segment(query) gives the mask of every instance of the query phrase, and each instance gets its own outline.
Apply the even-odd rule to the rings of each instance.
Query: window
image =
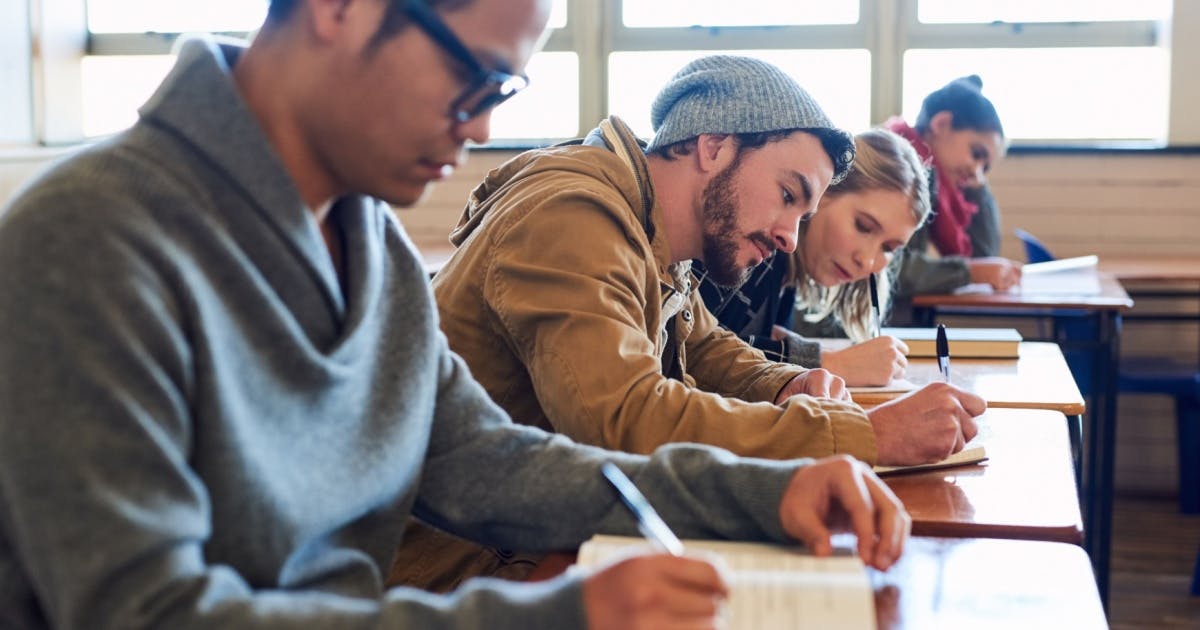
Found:
[[[1018,141],[1031,139],[1098,140],[1165,139],[1169,97],[1169,54],[1163,49],[1155,47],[1107,47],[1099,48],[919,49],[906,51],[904,61],[903,115],[907,121],[915,120],[924,96],[952,79],[974,73],[984,79],[984,92],[998,109],[1007,137]]]
[[[1169,19],[1171,11],[1171,0],[1139,0],[1135,2],[1127,0],[977,0],[966,2],[959,0],[920,0],[918,14],[921,23],[988,23],[995,22],[1018,23],[1109,21],[1150,20]]]
[[[268,4],[267,0],[207,0],[200,2],[189,0],[87,0],[87,21],[89,33],[129,33],[152,32],[168,33],[189,32],[248,32],[257,28],[265,17]]]
[[[722,52],[756,56],[778,64],[816,97],[836,123],[855,132],[899,113],[911,122],[924,94],[958,76],[978,73],[1015,143],[1152,141],[1196,133],[1185,120],[1172,125],[1171,112],[1200,112],[1200,90],[1191,89],[1187,73],[1172,67],[1173,49],[1193,56],[1200,33],[1200,13],[1185,0],[830,0],[815,3],[790,0],[554,0],[547,46],[529,63],[530,88],[493,114],[492,135],[497,142],[554,140],[582,135],[610,112],[622,116],[642,135],[650,136],[649,107],[655,92],[681,66],[700,55]],[[178,33],[193,30],[245,34],[261,23],[269,0],[29,0],[32,15],[53,16],[55,33],[77,31],[76,44],[42,47],[43,63],[28,63],[29,40],[13,44],[11,37],[0,37],[0,50],[17,65],[0,64],[4,84],[33,87],[0,94],[0,105],[19,114],[0,122],[0,142],[53,141],[111,133],[127,126],[170,66],[171,44]],[[21,2],[0,8],[0,36],[28,36],[15,26],[30,20]],[[1184,23],[1172,23],[1181,11]]]
[[[745,51],[730,50],[726,51],[647,51],[613,53],[609,58],[608,111],[621,117],[638,135],[649,138],[653,133],[650,118],[650,105],[660,88],[683,66],[695,59],[708,54],[740,54],[762,59],[778,66],[790,75],[812,95],[836,124],[847,129],[857,131],[870,127],[870,54],[864,50],[761,50]]]
[[[136,120],[137,108],[148,99],[175,61],[169,53],[171,43],[180,32],[220,32],[242,37],[259,27],[266,15],[268,0],[211,0],[201,3],[190,0],[87,0],[87,27],[91,42],[89,54],[84,56],[80,65],[82,99],[84,103],[81,125],[85,137],[103,136],[126,128]],[[527,90],[495,113],[491,122],[495,138],[555,138],[575,136],[578,127],[579,93],[579,62],[575,52],[539,52],[530,62],[526,73],[536,78]],[[554,0],[549,28],[562,28],[567,23],[567,0]]]
[[[628,27],[688,27],[693,26],[712,27],[763,26],[829,24],[853,24],[859,21],[859,3],[855,0],[827,0],[823,2],[732,2],[725,0],[628,0],[622,4],[623,24]]]
[[[1172,12],[1171,0],[979,0],[971,3],[952,0],[919,0],[910,29],[909,48],[903,52],[902,115],[913,121],[924,95],[956,77],[977,73],[984,81],[984,92],[995,104],[1010,138],[1016,141],[1167,140],[1172,59],[1162,37]]]

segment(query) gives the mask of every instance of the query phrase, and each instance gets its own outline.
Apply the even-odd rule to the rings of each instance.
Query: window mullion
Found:
[[[34,52],[31,67],[31,83],[33,87],[34,135],[38,143],[50,146],[77,142],[83,139],[83,110],[81,62],[86,49],[87,33],[85,0],[32,0],[30,4],[32,44]]]
[[[908,39],[908,48],[1051,48],[1080,47],[1140,47],[1157,45],[1159,37],[1159,23],[1148,21],[1080,23],[1076,24],[1051,23],[1031,24],[921,24],[914,21]]]
[[[865,48],[866,30],[861,24],[851,25],[810,25],[755,27],[683,28],[627,28],[620,26],[615,29],[612,48],[619,51],[664,50],[807,49],[852,49]]]
[[[871,124],[879,124],[901,111],[902,99],[903,67],[902,61],[906,38],[906,13],[903,4],[912,5],[901,0],[861,0],[861,21],[867,27],[868,35],[867,41],[871,57]]]

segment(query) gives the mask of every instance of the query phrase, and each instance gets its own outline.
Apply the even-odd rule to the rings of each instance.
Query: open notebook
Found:
[[[1093,296],[1102,294],[1102,288],[1096,270],[1099,257],[1092,255],[1023,265],[1021,284],[1011,292],[1032,296]],[[991,286],[985,283],[972,283],[955,290],[955,295],[984,294],[994,293]]]
[[[987,460],[988,456],[985,447],[981,444],[975,444],[976,440],[972,440],[962,450],[936,462],[906,466],[874,466],[873,471],[880,475],[903,472],[912,472],[924,470],[944,468],[974,464]]]
[[[757,630],[769,628],[838,628],[852,630],[876,628],[873,591],[864,564],[851,550],[841,548],[831,557],[817,558],[800,547],[745,542],[684,540],[685,549],[712,552],[722,557],[728,566],[731,594],[726,610],[726,628],[733,630]],[[585,567],[599,566],[614,558],[650,549],[646,540],[634,537],[595,536],[581,547],[577,563]]]

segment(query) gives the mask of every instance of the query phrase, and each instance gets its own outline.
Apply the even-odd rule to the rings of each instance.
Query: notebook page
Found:
[[[856,555],[846,551],[827,558],[817,558],[800,548],[741,542],[684,540],[685,548],[690,551],[703,550],[720,555],[728,565],[731,593],[726,612],[729,630],[757,630],[765,628],[843,628],[852,630],[875,629],[874,596],[864,565]],[[583,566],[596,566],[613,558],[649,548],[645,540],[629,537],[596,536],[581,547],[578,563]]]

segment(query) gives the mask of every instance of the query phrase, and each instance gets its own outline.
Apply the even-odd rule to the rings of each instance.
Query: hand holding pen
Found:
[[[635,516],[640,531],[665,553],[627,557],[599,570],[585,579],[583,585],[583,604],[588,628],[681,627],[711,627],[719,624],[724,601],[729,597],[729,585],[714,564],[699,558],[682,556],[682,545],[626,475],[614,464],[608,462],[602,465],[602,473],[617,491],[619,497]]]
[[[937,329],[936,342],[936,351],[939,370],[942,374],[945,382],[950,383],[950,357],[949,348],[946,330],[944,324],[939,324]]]

